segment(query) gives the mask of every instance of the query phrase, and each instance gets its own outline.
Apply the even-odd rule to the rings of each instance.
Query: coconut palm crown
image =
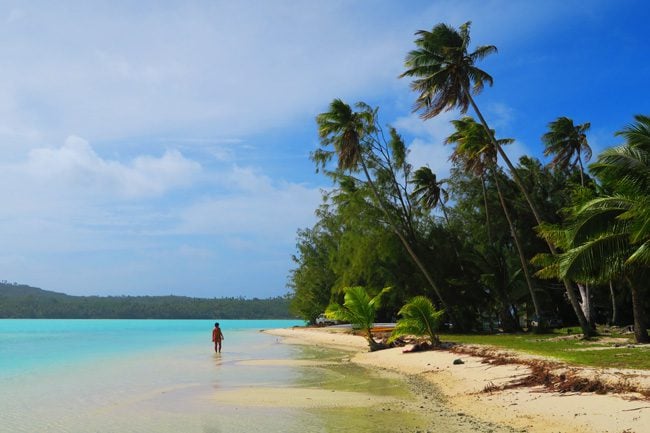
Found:
[[[586,123],[579,125],[575,125],[572,119],[565,117],[560,117],[554,121],[549,123],[549,131],[542,136],[542,140],[546,147],[544,151],[545,156],[553,155],[550,165],[558,168],[562,170],[573,169],[577,164],[580,169],[582,184],[584,184],[583,176],[582,174],[584,170],[583,161],[590,161],[592,154],[591,148],[588,143],[586,133],[590,127],[590,123]]]
[[[425,166],[421,167],[413,173],[413,180],[415,187],[411,195],[426,209],[430,210],[434,208],[440,203],[448,201],[448,192],[440,186],[447,180],[443,179],[438,181],[436,174],[428,167]]]
[[[497,164],[497,151],[484,127],[468,115],[460,119],[451,121],[455,128],[455,131],[445,139],[445,144],[454,144],[456,145],[450,157],[451,161],[457,164],[478,177],[484,176],[486,172]],[[498,144],[502,146],[514,143],[513,139],[497,139]],[[494,129],[490,132],[494,135]]]
[[[474,52],[468,53],[470,41],[470,28],[471,22],[466,22],[457,30],[443,23],[437,25],[430,31],[421,30],[416,33],[417,38],[415,42],[417,48],[409,52],[405,61],[406,70],[399,77],[416,77],[411,83],[411,88],[419,94],[414,105],[414,111],[420,111],[422,119],[429,119],[444,111],[459,107],[462,113],[466,112],[470,104],[470,91],[477,95],[484,87],[485,83],[492,85],[494,81],[489,74],[475,66],[476,62],[497,51],[496,47],[492,45],[478,46]]]
[[[347,104],[340,99],[335,99],[330,103],[329,111],[317,115],[318,132],[323,145],[332,145],[338,158],[338,168],[345,170],[355,170],[362,161],[363,151],[362,139],[373,127],[373,117],[375,113],[364,105],[362,110],[355,111]],[[319,155],[315,155],[315,159],[322,164],[332,157],[331,153],[324,152]]]

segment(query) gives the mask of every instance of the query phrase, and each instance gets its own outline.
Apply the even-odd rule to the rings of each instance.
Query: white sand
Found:
[[[495,366],[481,363],[481,358],[439,351],[404,353],[401,347],[371,353],[367,351],[367,344],[364,338],[325,328],[294,328],[269,330],[264,332],[283,337],[286,343],[317,345],[355,351],[352,361],[366,366],[383,368],[403,373],[420,375],[435,384],[446,397],[446,403],[454,409],[482,420],[508,425],[534,433],[650,433],[650,401],[642,400],[634,395],[561,394],[548,392],[540,388],[523,388],[487,393],[483,391],[487,386],[504,384],[517,377],[528,373],[527,367],[519,365]],[[646,371],[597,370],[583,369],[583,375],[597,375],[619,378],[624,374],[626,379],[645,385],[650,384],[650,375]],[[454,365],[453,361],[460,357],[465,364]]]

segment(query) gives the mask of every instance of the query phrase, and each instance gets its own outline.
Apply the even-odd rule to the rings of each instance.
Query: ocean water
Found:
[[[303,324],[295,321],[220,321],[225,337],[222,354],[215,354],[211,340],[213,321],[195,320],[0,320],[0,433],[37,432],[69,433],[114,432],[242,433],[247,432],[396,432],[395,415],[387,415],[374,405],[349,405],[354,400],[370,400],[371,396],[409,398],[402,382],[396,379],[377,377],[358,367],[340,362],[344,354],[311,347],[282,344],[277,339],[258,330]],[[330,403],[321,408],[314,400],[335,392],[352,399],[339,405]],[[286,396],[306,392],[301,405]],[[320,390],[326,394],[309,394]]]

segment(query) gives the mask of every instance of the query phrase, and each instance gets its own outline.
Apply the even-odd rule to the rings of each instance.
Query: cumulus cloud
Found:
[[[136,198],[160,195],[171,189],[189,185],[202,171],[199,163],[187,159],[177,150],[166,151],[160,158],[147,155],[139,156],[127,163],[101,158],[86,140],[76,136],[69,136],[61,148],[37,148],[30,151],[26,162],[13,170],[19,174],[22,173],[30,179],[39,182],[44,189],[54,186],[68,190],[87,191],[93,194],[115,194],[129,198]]]

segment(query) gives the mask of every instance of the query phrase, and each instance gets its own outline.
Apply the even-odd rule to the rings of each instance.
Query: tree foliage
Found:
[[[548,164],[528,155],[511,162],[503,148],[513,140],[497,140],[473,98],[487,85],[493,85],[492,77],[476,65],[497,49],[490,45],[470,48],[470,22],[455,28],[443,23],[416,33],[415,49],[407,54],[403,76],[412,79],[411,88],[417,93],[414,108],[426,120],[446,110],[458,109],[463,115],[471,106],[478,120],[465,116],[452,121],[454,131],[443,144],[453,144],[451,175],[442,180],[428,167],[412,168],[408,148],[397,129],[379,123],[379,110],[361,102],[351,106],[336,98],[317,118],[320,145],[312,154],[312,160],[334,183],[324,194],[315,227],[299,231],[296,267],[290,278],[294,311],[310,321],[330,302],[341,304],[349,287],[362,286],[375,293],[387,286],[393,287],[376,313],[381,319],[395,318],[406,302],[421,296],[434,301],[432,307],[444,311],[444,321],[459,330],[482,331],[528,329],[531,316],[554,315],[568,324],[579,324],[587,338],[595,332],[580,306],[593,301],[595,321],[605,323],[613,310],[618,321],[635,320],[635,330],[646,327],[640,320],[648,304],[646,291],[650,261],[650,148],[650,117],[637,115],[635,122],[618,133],[627,143],[605,150],[586,170],[582,163],[592,157],[588,141],[589,123],[576,124],[566,116],[550,122],[541,142],[551,160]],[[591,292],[576,291],[573,284],[590,282]],[[530,258],[535,256],[536,276],[527,273]]]
[[[208,299],[177,296],[71,296],[20,285],[0,284],[0,318],[112,319],[286,319],[295,317],[289,311],[289,297],[277,297],[266,299],[249,299],[232,297],[215,299]]]

